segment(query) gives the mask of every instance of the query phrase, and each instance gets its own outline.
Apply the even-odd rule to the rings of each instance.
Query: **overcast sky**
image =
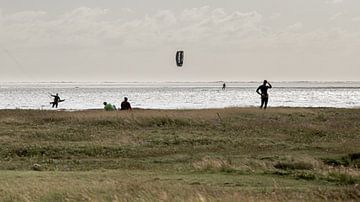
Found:
[[[246,1],[234,0],[79,0],[52,1],[48,0],[0,0],[0,81],[159,81],[243,81],[268,79],[273,81],[290,80],[360,80],[360,0],[250,0]],[[176,67],[175,52],[180,49],[185,51],[185,65],[181,68]]]

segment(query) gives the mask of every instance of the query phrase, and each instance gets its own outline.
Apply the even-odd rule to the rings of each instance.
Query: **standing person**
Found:
[[[53,102],[50,102],[51,105],[52,103],[52,108],[56,107],[57,108],[58,108],[58,104],[60,101],[61,100],[57,92],[56,95],[52,95],[51,93],[52,98],[53,96],[54,98]]]
[[[224,81],[222,89],[223,90],[227,89],[226,88],[226,83]]]
[[[128,102],[128,98],[126,97],[124,97],[124,100],[121,104],[121,110],[132,110],[130,103]]]
[[[263,84],[258,87],[256,91],[260,96],[261,94],[261,104],[260,108],[262,108],[266,109],[267,108],[268,100],[269,96],[267,91],[268,91],[269,88],[272,88],[272,85],[266,80],[264,80]]]

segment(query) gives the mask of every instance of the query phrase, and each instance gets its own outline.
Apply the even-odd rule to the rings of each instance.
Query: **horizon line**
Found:
[[[227,81],[225,80],[220,80],[216,81],[212,80],[213,81],[1,81],[0,83],[225,83],[256,83],[264,81],[262,80],[244,80],[240,81],[232,80]],[[355,83],[360,82],[360,80],[267,80],[271,82],[282,83]]]

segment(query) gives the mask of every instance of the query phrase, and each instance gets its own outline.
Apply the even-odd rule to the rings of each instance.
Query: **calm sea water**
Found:
[[[60,109],[74,110],[102,108],[105,101],[119,106],[124,96],[127,96],[133,107],[152,109],[193,109],[210,108],[241,107],[258,106],[260,101],[259,95],[254,92],[261,82],[239,82],[227,83],[227,90],[221,90],[222,83],[218,82],[211,83],[0,83],[0,109],[50,109],[50,103],[53,99],[48,95],[51,93],[59,93],[60,97],[67,100],[59,104]],[[286,106],[291,107],[326,107],[349,108],[356,108],[360,107],[360,82],[273,82],[273,88],[269,90],[270,97],[269,104],[270,107]]]

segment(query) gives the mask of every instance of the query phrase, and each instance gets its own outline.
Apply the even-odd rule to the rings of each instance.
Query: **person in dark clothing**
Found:
[[[121,110],[132,110],[130,103],[128,102],[128,98],[126,97],[124,97],[124,100],[121,104]]]
[[[265,110],[267,107],[269,95],[268,97],[268,89],[272,88],[272,85],[266,80],[264,80],[263,85],[261,85],[257,88],[256,92],[260,95],[261,95],[261,104],[260,108],[262,108],[264,107]]]
[[[227,89],[226,88],[226,83],[223,83],[222,91],[223,90]]]
[[[57,108],[58,108],[58,104],[60,101],[61,100],[57,92],[56,95],[52,95],[50,96],[54,97],[54,101],[49,104],[52,104],[52,108],[56,107]]]

